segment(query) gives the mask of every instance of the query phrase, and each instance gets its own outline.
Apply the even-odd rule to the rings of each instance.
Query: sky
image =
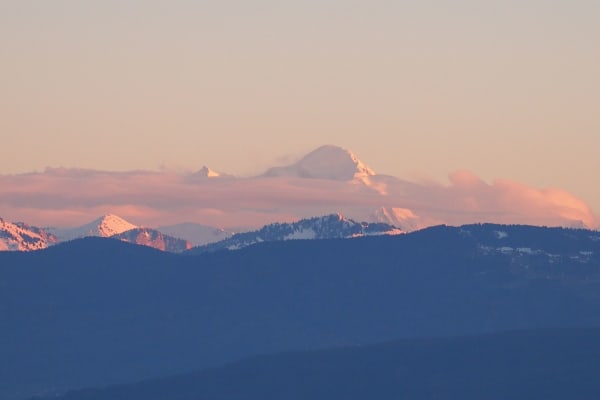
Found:
[[[372,1],[332,0],[285,2],[270,0],[209,2],[205,1],[106,0],[101,2],[0,0],[0,174],[16,174],[53,167],[86,168],[115,171],[136,170],[195,170],[206,165],[216,170],[243,176],[258,174],[270,166],[292,162],[316,147],[330,143],[349,148],[377,172],[410,179],[449,182],[452,172],[467,170],[490,183],[497,179],[510,179],[537,188],[562,188],[588,203],[596,213],[600,212],[600,186],[598,182],[600,138],[600,23],[600,3],[594,0],[552,1]]]

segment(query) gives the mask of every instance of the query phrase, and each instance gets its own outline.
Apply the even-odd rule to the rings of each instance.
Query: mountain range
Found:
[[[85,237],[105,237],[176,253],[180,253],[192,248],[192,242],[185,239],[189,238],[200,244],[192,250],[197,253],[224,249],[239,249],[259,242],[298,239],[313,239],[346,238],[368,235],[392,235],[402,233],[400,229],[386,223],[377,223],[357,222],[337,214],[307,219],[292,223],[277,223],[268,225],[256,231],[233,234],[222,229],[189,223],[170,226],[162,228],[173,235],[168,235],[158,230],[137,226],[115,215],[108,214],[92,222],[79,227],[64,229],[48,228],[44,229],[21,224],[13,224],[2,221],[0,227],[0,249],[25,251],[42,249],[58,243]]]
[[[204,167],[196,171],[103,171],[69,168],[49,168],[42,172],[13,175],[0,175],[0,214],[7,220],[27,221],[36,226],[79,226],[107,213],[138,220],[151,227],[170,226],[186,223],[196,223],[230,232],[252,231],[274,222],[289,222],[340,212],[348,218],[358,221],[387,223],[409,231],[440,224],[458,225],[483,222],[595,228],[600,226],[600,221],[584,201],[559,188],[535,188],[507,179],[497,179],[487,182],[468,171],[456,171],[449,174],[447,181],[437,182],[427,179],[408,180],[376,172],[351,151],[335,145],[324,145],[310,152],[294,162],[268,168],[264,172],[250,176],[234,176]]]
[[[186,240],[177,238],[164,234],[157,230],[137,226],[115,215],[108,214],[89,223],[79,227],[65,229],[47,228],[41,228],[21,223],[10,223],[0,219],[0,250],[27,251],[40,250],[59,243],[85,237],[99,237],[112,238],[131,243],[153,247],[164,251],[175,252],[181,252],[191,248],[192,244]]]
[[[348,239],[289,240],[258,243],[236,251],[220,251],[184,256],[101,237],[78,239],[33,252],[0,252],[0,399],[20,400],[36,395],[52,395],[79,388],[105,386],[217,367],[250,356],[271,353],[362,346],[406,338],[445,337],[528,329],[600,327],[600,232],[588,230],[509,225],[477,224],[457,227],[439,226],[401,235],[364,236]]]
[[[357,222],[340,214],[333,214],[327,216],[305,219],[292,223],[278,223],[266,225],[259,230],[235,234],[228,238],[220,241],[193,248],[189,253],[196,254],[221,250],[237,250],[254,244],[263,242],[306,239],[305,240],[319,239],[352,238],[364,236],[383,235],[394,235],[404,233],[400,229],[392,225],[384,223]]]

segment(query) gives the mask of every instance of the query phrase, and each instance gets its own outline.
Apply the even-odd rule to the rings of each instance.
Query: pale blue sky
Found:
[[[600,212],[599,160],[600,138],[600,23],[599,1],[347,1],[331,0],[292,2],[270,1],[55,1],[0,0],[0,137],[2,145],[0,173],[16,173],[58,166],[117,170],[170,168],[199,169],[204,163],[214,169],[241,175],[257,173],[269,166],[290,160],[326,142],[351,149],[377,172],[403,177],[426,176],[443,181],[450,171],[466,168],[485,179],[510,178],[538,187],[555,186],[571,191]]]

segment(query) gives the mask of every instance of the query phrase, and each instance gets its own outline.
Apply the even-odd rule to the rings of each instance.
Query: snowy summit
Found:
[[[276,167],[267,170],[264,175],[268,177],[288,176],[304,178],[321,179],[344,181],[375,175],[375,172],[362,162],[350,151],[338,146],[330,145],[325,145],[313,151],[305,156],[297,162],[288,166]]]
[[[195,173],[194,172],[194,177],[211,178],[215,178],[221,176],[221,174],[211,169],[206,166],[203,166],[202,168]]]
[[[83,226],[65,229],[54,229],[50,230],[62,241],[66,241],[86,237],[94,236],[117,239],[123,241],[151,247],[164,251],[175,252],[180,252],[189,249],[192,245],[188,241],[168,235],[154,229],[137,226],[114,214],[107,214]]]
[[[94,221],[79,227],[68,229],[55,229],[51,231],[62,240],[71,240],[77,238],[92,236],[108,237],[128,231],[139,227],[125,220],[118,216],[111,214],[107,214]]]

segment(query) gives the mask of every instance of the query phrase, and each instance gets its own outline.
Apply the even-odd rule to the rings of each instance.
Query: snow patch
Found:
[[[88,237],[92,236],[107,237],[113,236],[139,227],[113,214],[106,214],[98,219],[79,227],[64,229],[52,229],[52,231],[60,240],[70,240],[78,238]]]
[[[534,254],[534,252],[531,248],[527,247],[518,247],[516,251],[523,254]]]
[[[314,229],[300,229],[284,237],[283,240],[288,240],[307,239],[315,239],[317,235]]]
[[[494,233],[497,239],[503,239],[507,237],[508,237],[508,233],[504,231],[494,231]]]

